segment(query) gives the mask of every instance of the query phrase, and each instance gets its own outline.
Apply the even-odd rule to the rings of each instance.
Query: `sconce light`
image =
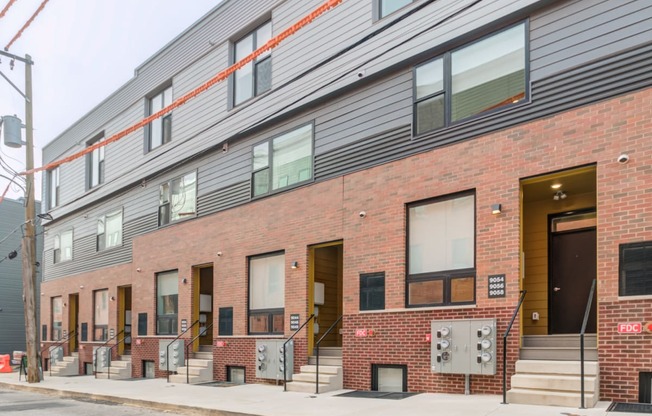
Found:
[[[63,303],[63,306],[64,308],[67,307],[67,303]]]
[[[10,252],[9,252],[7,256],[8,259],[11,260],[12,260],[17,257],[17,252],[18,251],[14,250]]]
[[[181,280],[183,284],[186,284],[187,282],[187,278],[182,278],[182,280]]]
[[[110,299],[110,301],[115,301],[115,297],[113,296],[111,296]]]
[[[502,212],[502,208],[501,204],[492,204],[491,208],[492,210],[492,214],[496,215],[501,213]]]
[[[291,265],[292,270],[293,269],[297,269],[299,266],[297,261],[293,261]]]
[[[553,200],[557,201],[562,200],[567,198],[567,194],[564,191],[560,190],[553,195]]]
[[[141,268],[137,268],[136,271],[136,272],[140,273],[142,271]]]
[[[42,213],[44,214],[37,214],[37,217],[41,219],[49,221],[53,221],[54,219],[51,214],[47,213]]]
[[[217,256],[220,257],[222,256],[222,252],[220,251],[221,252],[217,252]]]
[[[222,152],[224,153],[228,152],[228,142],[225,142],[222,147]]]
[[[84,285],[80,285],[79,287],[80,289],[84,289]]]

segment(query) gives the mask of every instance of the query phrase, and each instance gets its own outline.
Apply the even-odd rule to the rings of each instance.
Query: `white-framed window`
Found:
[[[197,189],[196,170],[183,176],[171,180],[165,183],[160,186],[159,203],[159,226],[189,218],[196,217],[196,199]]]
[[[71,261],[73,252],[73,230],[68,230],[54,236],[54,241],[53,260],[54,264],[62,262]]]
[[[58,206],[60,202],[60,194],[59,181],[60,167],[55,167],[57,168],[52,169],[47,172],[47,183],[48,205],[49,210]]]
[[[376,6],[378,10],[377,14],[377,18],[381,19],[408,5],[414,1],[412,0],[376,0],[377,4]]]
[[[254,146],[253,151],[252,196],[257,197],[313,179],[313,124],[308,124]]]
[[[156,323],[156,335],[177,335],[178,329],[178,270],[156,273],[157,296]]]
[[[51,297],[51,307],[52,311],[51,318],[51,341],[58,341],[62,339],[63,304],[62,297],[58,296],[59,297]]]
[[[439,129],[472,117],[524,101],[527,96],[527,38],[526,23],[521,23],[419,65],[414,70],[414,88],[413,129],[415,135]]]
[[[90,189],[104,183],[105,177],[105,146],[97,148],[87,155],[87,188]],[[102,135],[91,140],[86,144],[89,146],[102,142],[104,139],[103,135]]]
[[[462,304],[471,304],[475,302],[475,194],[467,192],[408,205],[408,269],[406,299],[406,306],[411,307]]]
[[[285,256],[283,252],[264,255],[249,257],[249,334],[284,334],[285,269]]]
[[[172,114],[169,113],[153,121],[149,125],[147,131],[147,151],[153,150],[171,141],[172,127],[171,128]],[[148,115],[154,114],[166,107],[172,104],[172,86],[171,85],[148,99]]]
[[[253,97],[261,94],[271,89],[271,75],[272,71],[271,60],[271,51],[266,51],[254,60],[235,72],[234,76],[233,91],[233,104],[236,106]],[[234,64],[246,57],[269,41],[272,36],[272,25],[269,20],[234,43]]]
[[[122,245],[122,225],[123,220],[122,209],[119,210],[98,218],[97,225],[96,250],[99,251]]]

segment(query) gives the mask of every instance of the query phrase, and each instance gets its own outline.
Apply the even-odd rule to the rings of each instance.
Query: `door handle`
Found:
[[[554,287],[553,290],[554,292],[558,292],[562,289],[559,287]]]

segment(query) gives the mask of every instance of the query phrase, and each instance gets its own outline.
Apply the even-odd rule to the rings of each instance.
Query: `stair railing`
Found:
[[[581,400],[580,409],[585,409],[585,382],[584,378],[585,370],[584,366],[585,362],[584,349],[584,337],[592,304],[596,286],[596,279],[593,279],[589,295],[586,306],[585,312],[581,329],[580,334],[580,361],[581,366],[580,370],[581,374]]]
[[[287,391],[287,386],[286,351],[286,346],[311,320],[315,318],[315,314],[311,314],[309,318],[286,340],[283,345],[283,372],[284,388],[284,392]]]
[[[62,345],[68,341],[74,336],[76,336],[76,329],[73,329],[66,337],[62,339],[57,341],[56,343],[52,344],[49,345],[40,350],[40,352],[39,356],[42,358],[44,352],[49,349],[58,347]],[[51,369],[52,365],[51,361],[51,357],[50,356],[49,374],[51,377]],[[41,362],[41,366],[43,365]]]
[[[189,384],[189,354],[188,350],[191,345],[192,345],[194,341],[207,332],[207,331],[213,327],[213,322],[212,322],[204,329],[203,333],[200,326],[200,329],[199,334],[192,338],[185,346],[185,353],[186,377],[186,383]]]
[[[502,380],[502,388],[503,400],[502,404],[507,404],[506,395],[506,380],[507,352],[507,340],[516,317],[521,307],[525,297],[527,290],[520,290],[520,296],[519,301],[514,311],[511,319],[505,332],[503,336],[503,357]]]
[[[109,342],[115,339],[124,333],[124,329],[123,329],[105,341],[102,345],[97,348],[93,354],[94,358],[93,362],[94,366],[94,375],[96,379],[97,377],[97,351],[101,349],[102,348],[107,346]],[[108,352],[109,352],[108,360],[109,364],[109,369],[110,371],[111,354],[110,356],[111,352],[112,347],[110,347]]]
[[[331,332],[343,318],[342,314],[329,328],[316,343],[316,389],[315,393],[319,395],[319,371],[320,351],[320,345],[324,338],[331,333]]]
[[[195,321],[194,321],[191,326],[184,331],[180,333],[177,337],[167,344],[166,349],[166,362],[167,382],[169,383],[170,378],[169,361],[169,347],[176,341],[180,339],[183,335],[189,331],[196,325],[200,322],[199,319]]]
[[[119,345],[126,339],[132,335],[128,334],[123,337],[124,338],[119,339],[116,343],[109,348],[109,356],[110,358],[112,355],[112,350]],[[108,367],[108,379],[110,379],[111,361],[113,361],[109,358]],[[124,329],[123,331],[120,332],[124,332]]]

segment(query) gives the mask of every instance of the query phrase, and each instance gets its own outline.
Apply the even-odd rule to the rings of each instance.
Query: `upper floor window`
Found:
[[[252,193],[254,197],[262,195],[306,181],[313,177],[313,136],[312,124],[309,124],[257,145],[253,149]]]
[[[105,173],[104,161],[105,159],[105,147],[103,146],[93,150],[88,156],[87,161],[87,188],[90,189],[104,183]],[[88,146],[91,146],[104,140],[103,135],[88,142]]]
[[[51,209],[57,207],[59,204],[60,193],[59,188],[59,166],[47,172],[47,184],[48,204],[48,208]]]
[[[416,135],[443,127],[462,120],[512,104],[520,102],[526,98],[526,35],[525,24],[520,24],[418,66],[414,72],[414,131]]]
[[[233,102],[236,106],[243,102],[268,90],[271,88],[271,51],[267,51],[254,60],[235,72],[233,90],[234,95]],[[234,45],[234,63],[238,62],[269,41],[272,35],[272,28],[271,21],[268,21],[239,40]]]
[[[652,295],[652,242],[648,241],[646,242],[632,243],[620,245],[620,252],[619,267],[620,271],[619,286],[619,296]]]
[[[475,299],[475,195],[467,193],[414,204],[408,205],[408,252],[407,307],[474,303]]]
[[[97,224],[97,234],[96,249],[98,251],[122,245],[122,210],[118,210],[118,211],[108,214],[99,218]]]
[[[72,260],[73,242],[73,230],[68,230],[54,236],[54,241],[53,262],[58,263]]]
[[[378,0],[378,18],[383,18],[388,15],[410,4],[414,0]]]
[[[159,214],[159,226],[187,218],[196,216],[196,172],[192,172],[180,177],[165,183],[160,186]]]
[[[172,132],[171,127],[171,112],[151,122],[147,131],[147,150],[150,151],[158,147],[171,141],[171,136]],[[148,100],[148,116],[156,113],[166,107],[172,104],[172,87],[171,85]]]
[[[249,334],[283,334],[284,330],[285,260],[285,253],[258,256],[249,258]]]

